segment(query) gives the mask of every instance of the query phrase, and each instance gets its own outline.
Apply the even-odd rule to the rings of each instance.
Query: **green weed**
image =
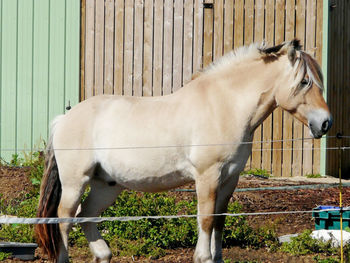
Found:
[[[324,177],[320,174],[306,174],[305,177],[310,178],[321,178]]]
[[[245,175],[253,175],[262,177],[267,178],[271,177],[271,175],[267,170],[263,169],[250,169],[252,170],[242,171],[240,175],[242,176]]]
[[[2,261],[8,258],[13,254],[10,253],[0,252],[0,261]]]

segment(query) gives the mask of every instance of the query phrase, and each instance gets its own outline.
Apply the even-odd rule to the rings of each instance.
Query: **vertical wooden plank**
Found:
[[[253,37],[254,31],[254,0],[245,0],[244,7],[244,35],[243,33],[244,38],[243,41],[244,45],[249,45],[253,43],[254,35]],[[252,162],[251,157],[250,157],[247,162],[245,168],[247,169],[251,169],[252,167]]]
[[[203,51],[203,0],[195,0],[194,7],[194,29],[193,36],[194,40],[193,47],[193,73],[195,73],[199,71],[202,67],[203,60],[202,62],[203,55],[202,57]]]
[[[272,169],[273,175],[278,176],[282,176],[282,150],[283,128],[283,112],[281,108],[277,108],[274,112],[273,119],[273,140],[277,142],[273,142],[272,165]],[[284,40],[284,34],[285,30],[284,26],[285,12],[285,0],[276,0],[275,23],[275,43],[278,44],[282,43]]]
[[[183,2],[182,0],[178,0],[174,2],[174,29],[173,50],[174,54],[176,54],[173,58],[173,92],[174,92],[180,88],[181,88],[182,84],[182,68],[183,46]]]
[[[153,56],[153,96],[158,96],[162,95],[162,70],[163,36],[163,0],[155,0],[154,5],[155,3],[154,12],[154,46],[153,51],[154,49]]]
[[[134,95],[137,96],[142,96],[142,86],[143,82],[142,78],[143,64],[142,66],[143,54],[143,0],[135,0],[135,9],[134,14],[135,16],[134,21],[135,19],[134,30],[134,60],[133,79],[134,77],[133,85]]]
[[[72,106],[76,105],[79,101],[79,58],[80,46],[79,42],[80,20],[80,0],[75,0],[73,1],[66,1],[66,38],[65,36],[66,41],[65,46],[66,52],[65,77],[65,107],[69,104]]]
[[[192,77],[192,55],[193,27],[193,0],[188,0],[184,2],[184,28],[183,57],[183,81],[182,85],[183,85],[190,81]]]
[[[3,62],[2,49],[2,41],[3,33],[2,35],[3,30],[1,30],[0,33],[0,108],[2,108],[2,92],[3,88],[2,81],[2,66]],[[0,28],[2,28],[3,20],[3,14],[2,16],[3,10],[3,2],[4,1],[0,0]],[[3,153],[2,148],[3,150],[2,144],[1,133],[2,131],[0,126],[0,158],[2,158]],[[2,123],[2,115],[0,111],[0,123]]]
[[[172,87],[172,66],[173,62],[172,60],[173,56],[172,49],[173,38],[172,40],[173,34],[173,0],[165,0],[164,3],[164,38],[163,43],[164,41],[163,52],[164,55],[163,60],[163,95],[167,95],[171,93]]]
[[[86,99],[94,95],[94,85],[95,55],[94,57],[95,51],[95,0],[86,0],[86,42],[85,67],[85,99]]]
[[[232,51],[233,47],[233,22],[234,16],[233,18],[234,6],[234,2],[232,1],[227,1],[225,2],[224,15],[224,53],[228,53],[228,52]]]
[[[344,74],[343,75],[343,83],[342,87],[343,91],[343,114],[342,113],[343,131],[344,135],[350,135],[350,124],[349,120],[350,112],[350,96],[344,94],[349,94],[350,86],[350,77],[348,73],[350,70],[350,54],[349,50],[350,44],[350,29],[348,25],[350,25],[350,1],[345,1],[343,11],[344,12],[343,16],[344,18],[343,22],[344,34],[343,46],[344,50],[344,54],[343,58],[344,62],[343,69]],[[342,164],[343,162],[342,174],[350,174],[350,150],[344,150],[343,153]],[[350,146],[350,137],[343,139],[343,146]]]
[[[244,31],[244,45],[249,45],[254,42],[253,41],[254,21],[254,0],[245,0],[245,7],[244,26],[245,24]]]
[[[264,11],[265,7],[264,4],[264,0],[256,0],[255,7],[255,14],[254,33],[254,41],[259,43],[260,41],[261,43],[264,39]]]
[[[337,10],[337,22],[338,26],[337,41],[337,49],[336,54],[337,62],[336,69],[337,67],[336,78],[336,88],[338,91],[336,101],[337,99],[336,115],[335,120],[339,120],[337,126],[337,132],[344,134],[344,124],[342,121],[344,112],[343,98],[344,94],[343,85],[346,83],[343,83],[344,71],[344,26],[345,28],[344,21],[344,1],[339,1],[336,8]],[[339,157],[339,150],[334,154],[338,157],[336,161],[336,168],[337,172],[336,174],[339,178],[339,168],[344,168],[344,163],[340,162],[344,155],[345,154],[341,153],[341,159]],[[337,141],[337,144],[341,146],[344,140],[342,139]],[[345,92],[349,95],[349,90]],[[349,75],[349,72],[346,73]]]
[[[256,0],[255,9],[255,13],[254,34],[254,41],[260,43],[264,40],[264,0]],[[259,169],[261,168],[262,152],[262,142],[261,144],[262,138],[262,125],[260,125],[256,130],[254,134],[252,149],[252,156],[251,167],[254,168]]]
[[[86,43],[86,0],[82,0],[81,2],[80,25],[80,74],[80,101],[86,100],[85,99],[85,69],[86,65],[85,63]]]
[[[322,56],[323,46],[322,48],[323,36],[322,30],[323,24],[323,0],[317,0],[316,5],[316,55],[316,59],[319,64],[322,65]],[[314,155],[313,168],[313,173],[315,174],[319,174],[320,172],[321,162],[320,164],[321,154],[320,148],[321,146],[321,140],[314,140],[314,150],[313,157]]]
[[[299,139],[303,138],[303,125],[299,120],[294,119],[294,131],[293,138],[299,140],[293,141],[293,176],[302,176],[302,163],[303,157],[302,159],[303,153],[302,149],[303,147],[303,141]],[[305,1],[301,0],[297,0],[296,5],[296,37],[301,40],[301,44],[304,45],[305,36],[304,38],[305,30],[305,11],[306,7],[305,5]]]
[[[17,19],[18,15],[17,10],[18,1],[8,0],[2,0],[2,28],[6,28],[6,30],[1,30],[2,36],[2,61],[6,62],[6,66],[2,64],[1,81],[2,79],[1,88],[2,86],[1,103],[1,145],[2,149],[17,149],[16,140],[16,127],[17,85],[17,63],[16,65],[17,57]],[[9,160],[14,152],[5,151],[7,152],[2,152],[1,157]]]
[[[133,13],[134,1],[125,1],[125,26],[124,24],[125,29],[124,38],[125,36],[124,49],[124,90],[123,94],[125,95],[132,96],[133,94],[133,37],[134,33],[133,30],[134,18]]]
[[[31,129],[28,128],[32,126],[32,69],[33,55],[32,51],[33,39],[33,1],[23,0],[18,0],[18,33],[17,78],[17,106],[16,127],[17,133],[16,144],[19,149],[31,149],[32,139]]]
[[[340,61],[338,57],[340,48],[339,43],[340,39],[339,35],[340,31],[339,24],[339,16],[340,18],[339,9],[339,4],[335,8],[331,8],[330,12],[331,16],[330,42],[329,51],[332,53],[329,55],[330,59],[330,90],[331,88],[330,105],[331,111],[335,120],[332,127],[331,132],[329,135],[334,136],[340,131],[340,124],[338,120],[337,122],[338,116],[337,110],[338,106],[339,90],[338,84],[339,72],[339,63]],[[338,176],[339,156],[337,150],[332,150],[329,157],[330,163],[330,175],[334,176]],[[331,141],[331,147],[338,147],[338,140],[334,137]]]
[[[105,23],[104,18],[105,20],[104,11],[104,0],[96,0],[95,9],[95,53],[95,69],[94,74],[95,72],[94,85],[94,95],[99,95],[103,94],[104,74],[104,33]]]
[[[47,138],[49,124],[47,115],[48,105],[49,59],[49,1],[45,0],[34,0],[34,33],[33,56],[33,119],[32,123],[33,143],[36,147],[40,147],[43,142],[41,141]]]
[[[292,170],[293,140],[292,142],[293,136],[293,116],[284,110],[283,117],[283,137],[284,141],[282,146],[284,150],[283,153],[282,176],[288,177],[292,175]],[[290,41],[294,38],[295,34],[295,1],[286,1],[285,36],[285,41]]]
[[[104,37],[104,73],[103,94],[113,94],[113,73],[114,57],[113,52],[114,54],[114,32],[113,34],[114,28],[114,0],[105,0],[105,14]]]
[[[214,17],[213,13],[213,9],[209,8],[204,8],[204,23],[203,30],[204,34],[203,41],[203,68],[207,67],[212,61],[213,59],[213,47],[212,49],[213,43],[213,21]]]
[[[3,30],[1,30],[0,33],[0,108],[2,108],[2,92],[3,88],[2,81],[2,71],[3,57],[2,52],[3,54],[2,45]],[[0,0],[0,28],[2,28],[3,22],[3,2],[4,1]],[[2,134],[2,130],[0,126],[0,158],[2,158],[3,153],[2,148],[3,150],[2,143],[2,138],[1,140]],[[2,115],[0,111],[0,123],[2,123]]]
[[[243,41],[246,46],[251,44],[253,43],[254,35],[253,37],[254,31],[254,0],[245,0],[244,7],[244,37]],[[251,169],[252,162],[251,158],[249,158],[246,164],[246,169]]]
[[[329,8],[329,2],[326,7],[324,7],[328,9],[329,20],[329,24],[328,39],[329,39],[328,46],[328,50],[329,54],[327,55],[329,67],[328,65],[328,78],[327,80],[328,84],[327,91],[328,89],[327,99],[328,105],[334,119],[334,97],[336,90],[334,86],[334,77],[333,77],[335,69],[335,52],[336,48],[334,46],[334,42],[335,34],[337,26],[335,23],[335,16],[334,9]],[[333,168],[334,151],[327,150],[326,157],[326,170],[327,174],[334,176],[334,166]],[[335,147],[335,139],[329,138],[327,141],[327,147]],[[334,121],[333,125],[328,135],[331,136],[335,136],[336,132],[335,126],[336,122]]]
[[[118,95],[122,95],[123,91],[124,75],[124,38],[124,0],[115,0],[115,39],[114,43],[115,47],[114,54],[115,54],[114,65],[114,94]]]
[[[152,66],[153,52],[153,0],[145,0],[144,7],[144,57],[143,80],[143,95],[146,96],[151,96],[152,94],[152,88],[153,84],[152,77],[153,76],[152,72],[153,64]]]
[[[244,42],[244,17],[244,0],[236,0],[235,3],[234,23],[234,49],[239,48],[237,47],[243,46]]]
[[[307,1],[307,5],[306,28],[305,50],[314,57],[315,51],[315,39],[316,31],[315,33],[316,27],[316,1]],[[303,145],[304,150],[303,159],[303,175],[312,174],[313,152],[313,141],[308,138],[310,138],[309,129],[306,127],[304,127],[304,138],[307,140],[304,140],[304,147]]]
[[[272,115],[270,115],[263,123],[263,138],[264,144],[263,142],[262,163],[262,168],[270,172],[271,172],[271,153],[272,143],[270,142],[272,138]],[[274,44],[274,0],[266,0],[266,4],[265,9],[266,9],[265,20],[265,39],[267,42],[269,46],[270,46]]]
[[[217,0],[215,1],[214,12],[214,40],[213,38],[214,43],[213,48],[214,48],[213,55],[213,59],[214,61],[223,55],[223,29],[224,25],[223,24],[224,20],[223,19],[223,15],[224,1],[222,0]]]
[[[50,1],[50,29],[49,36],[50,34],[49,59],[49,121],[53,120],[56,115],[64,113],[65,106],[64,103],[65,67],[64,69],[65,61],[65,37],[64,39],[65,31],[65,23],[61,23],[65,20],[65,2],[61,1]]]
[[[332,85],[331,87],[332,91],[331,95],[332,99],[332,110],[334,119],[337,120],[339,115],[338,116],[339,91],[340,93],[338,78],[339,80],[339,63],[340,61],[338,57],[340,53],[339,51],[340,47],[339,44],[340,38],[339,33],[340,35],[339,20],[340,15],[339,8],[339,4],[332,10],[333,20],[333,26],[332,31],[334,32],[332,36],[332,43],[330,49],[334,50],[332,53],[333,59],[332,64],[333,68],[332,75]],[[332,152],[332,159],[331,157],[332,165],[332,171],[331,176],[338,176],[339,157],[337,149]],[[333,132],[333,136],[337,134],[340,130],[341,125],[339,121],[335,121],[332,128]],[[338,140],[334,138],[333,141],[333,146],[338,148]]]

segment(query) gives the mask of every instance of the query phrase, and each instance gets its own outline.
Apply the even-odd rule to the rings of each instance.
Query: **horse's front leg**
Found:
[[[212,263],[213,261],[210,247],[211,239],[214,223],[214,217],[210,214],[214,214],[219,174],[220,164],[215,164],[208,169],[204,172],[198,175],[198,178],[196,178],[196,187],[198,203],[198,230],[199,232],[198,239],[193,259],[195,263]]]
[[[215,207],[215,214],[226,213],[228,204],[233,192],[237,185],[239,177],[239,175],[233,175],[226,177],[227,179],[223,182],[221,184],[218,188],[218,190]],[[217,216],[214,220],[214,225],[212,233],[211,242],[211,249],[212,257],[214,262],[219,263],[223,262],[222,257],[222,238],[223,230],[225,222],[225,216]]]

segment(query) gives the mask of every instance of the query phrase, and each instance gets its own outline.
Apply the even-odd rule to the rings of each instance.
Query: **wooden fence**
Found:
[[[219,0],[213,1],[189,0],[82,0],[81,100],[99,94],[118,94],[138,96],[155,96],[168,94],[174,92],[191,79],[192,74],[234,48],[265,40],[271,45],[298,37],[305,49],[316,57],[321,64],[322,44],[322,18],[323,0],[312,1],[300,0]],[[311,140],[291,140],[296,139],[309,138],[309,132],[299,121],[295,120],[287,113],[278,109],[257,129],[254,141],[265,141],[253,144],[253,152],[246,169],[255,168],[265,169],[277,176],[298,176],[310,173],[320,173],[320,142]]]

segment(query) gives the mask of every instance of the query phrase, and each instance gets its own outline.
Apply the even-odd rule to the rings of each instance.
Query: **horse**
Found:
[[[195,181],[198,204],[198,239],[193,257],[194,262],[222,262],[222,238],[225,216],[213,216],[226,212],[228,203],[238,182],[239,175],[251,153],[254,130],[278,107],[284,109],[308,127],[313,138],[321,138],[332,126],[332,117],[323,96],[323,77],[320,67],[312,56],[301,49],[300,41],[296,39],[271,47],[255,44],[238,48],[210,65],[182,88],[172,94],[158,97],[133,97],[110,95],[95,96],[76,105],[68,112],[55,118],[51,127],[51,134],[47,145],[45,165],[37,217],[97,217],[115,201],[116,197],[125,189],[149,192],[165,191]],[[57,262],[68,262],[68,235],[72,225],[68,223],[36,225],[37,241],[51,259]],[[110,262],[112,255],[110,249],[99,233],[95,223],[83,223],[82,228],[89,243],[95,262]],[[80,205],[83,192],[89,184],[90,192],[84,202]]]

